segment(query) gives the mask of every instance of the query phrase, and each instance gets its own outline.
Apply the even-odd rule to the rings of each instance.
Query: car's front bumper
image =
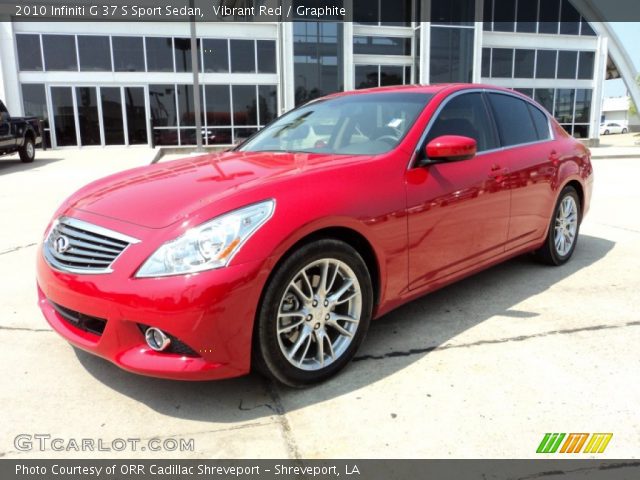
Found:
[[[53,269],[46,261],[40,247],[37,262],[38,303],[45,317],[53,329],[75,346],[104,358],[126,370],[144,375],[183,380],[202,380],[226,378],[246,374],[250,370],[251,344],[253,324],[262,286],[269,274],[264,262],[250,262],[197,274],[158,278],[128,278],[117,274],[85,275],[70,274]],[[178,339],[195,353],[190,355],[156,352],[147,346],[140,325],[156,327]],[[102,334],[89,331],[80,324],[76,324],[60,313],[60,307],[87,316],[96,317],[106,322]]]

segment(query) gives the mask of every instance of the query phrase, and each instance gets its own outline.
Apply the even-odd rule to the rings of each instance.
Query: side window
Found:
[[[426,144],[438,137],[445,135],[458,135],[476,139],[478,152],[493,149],[498,147],[492,126],[491,120],[481,93],[467,93],[455,97],[446,104],[431,127],[427,136]]]
[[[546,140],[550,138],[550,134],[549,123],[547,116],[540,110],[531,104],[527,104],[536,129],[539,140]]]
[[[494,112],[494,117],[497,124],[502,146],[506,147],[538,141],[538,136],[531,115],[530,115],[525,101],[506,94],[489,93],[488,96]]]
[[[2,101],[0,101],[0,113],[8,113],[8,111]]]

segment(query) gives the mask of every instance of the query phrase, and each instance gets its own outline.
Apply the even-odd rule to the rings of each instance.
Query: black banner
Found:
[[[132,460],[32,460],[0,459],[0,479],[5,480],[28,479],[32,480],[71,479],[119,480],[234,479],[289,480],[298,479],[329,480],[403,480],[436,479],[468,480],[475,479],[495,480],[572,479],[640,479],[640,461],[623,460],[430,460]]]
[[[422,8],[421,0],[261,0],[102,0],[98,1],[68,0],[0,0],[0,21],[47,21],[136,22],[146,21],[157,22],[235,22],[344,21],[371,24],[384,24],[408,27],[412,22],[463,23],[478,21],[487,21],[500,23],[541,21],[546,23],[579,21],[581,17],[589,21],[616,21],[629,22],[640,21],[640,3],[636,0],[529,0],[525,2],[513,0],[485,0],[481,5],[474,0],[431,0],[429,8]]]

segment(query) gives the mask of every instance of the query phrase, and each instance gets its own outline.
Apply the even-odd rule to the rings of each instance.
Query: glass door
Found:
[[[100,92],[102,108],[102,119],[104,131],[104,144],[108,146],[111,145],[125,145],[125,134],[123,119],[123,114],[121,94],[121,87],[100,87]]]
[[[56,142],[56,146],[77,146],[76,122],[74,109],[73,92],[71,87],[51,87],[50,91]]]
[[[145,97],[145,92],[144,87],[123,87],[126,112],[126,116],[128,139],[128,145],[144,145],[148,143],[147,132]]]
[[[76,96],[78,116],[78,123],[80,135],[80,145],[85,146],[91,146],[102,145],[100,129],[100,120],[98,108],[97,91],[96,87],[76,87]]]

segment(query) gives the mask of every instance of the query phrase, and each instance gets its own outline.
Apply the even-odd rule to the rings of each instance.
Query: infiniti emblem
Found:
[[[70,247],[70,243],[69,239],[65,236],[63,235],[58,235],[54,240],[54,248],[57,253],[62,254],[66,252]]]

